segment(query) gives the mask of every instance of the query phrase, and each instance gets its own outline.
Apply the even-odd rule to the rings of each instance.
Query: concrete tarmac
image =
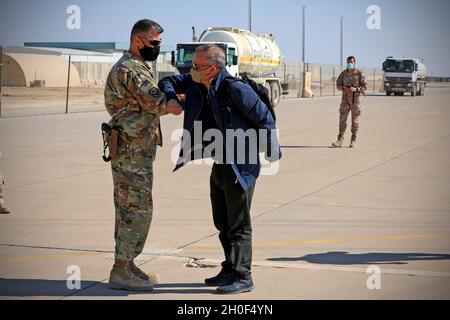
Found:
[[[187,300],[210,299],[450,299],[450,86],[431,87],[424,97],[405,97],[368,96],[363,99],[358,148],[329,149],[337,135],[340,97],[332,97],[307,100],[284,100],[276,110],[283,151],[277,175],[261,177],[257,183],[252,211],[254,235],[253,275],[256,288],[253,292],[231,297],[220,296],[202,284],[204,279],[218,273],[222,252],[212,220],[209,197],[210,164],[190,165],[174,174],[171,153],[176,153],[176,141],[171,141],[171,134],[182,125],[182,118],[164,117],[162,122],[165,145],[158,153],[154,168],[154,217],[145,251],[136,261],[144,270],[159,272],[162,282],[150,293],[119,292],[108,289],[107,282],[113,259],[113,243],[114,213],[110,167],[101,160],[102,144],[99,125],[109,118],[105,112],[0,119],[0,168],[6,182],[6,201],[14,213],[0,217],[0,299],[172,299]],[[73,269],[81,272],[80,288],[68,289]],[[345,138],[348,147],[350,136],[349,132]]]

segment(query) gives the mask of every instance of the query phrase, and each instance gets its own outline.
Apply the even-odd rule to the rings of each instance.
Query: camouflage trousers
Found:
[[[359,118],[361,114],[360,102],[358,98],[353,101],[349,101],[343,96],[339,111],[340,115],[339,124],[339,135],[344,137],[347,127],[347,120],[350,113],[351,113],[352,124],[351,131],[353,136],[356,137],[359,129]]]
[[[121,260],[130,261],[136,258],[143,250],[149,231],[153,215],[152,187],[153,183],[153,165],[154,157],[150,158],[140,158],[139,163],[145,163],[146,166],[136,165],[132,160],[121,157],[112,161],[112,171],[114,186],[115,224],[115,231],[114,235],[116,244],[115,249],[115,258]]]
[[[0,170],[0,207],[3,207],[5,205],[4,198],[4,183],[1,172]]]

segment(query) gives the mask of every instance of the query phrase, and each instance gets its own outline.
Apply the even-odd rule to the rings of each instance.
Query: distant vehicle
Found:
[[[397,96],[404,95],[405,92],[409,92],[413,96],[419,96],[424,95],[427,83],[426,82],[426,66],[421,60],[412,58],[400,58],[388,57],[383,64],[384,78],[384,87],[387,95],[389,96],[393,94]]]
[[[178,70],[182,74],[189,72],[192,66],[192,62],[196,48],[201,45],[213,43],[222,48],[225,54],[227,62],[227,69],[230,74],[235,77],[239,77],[245,75],[257,82],[265,86],[268,90],[269,96],[274,106],[279,103],[281,95],[286,93],[287,86],[281,84],[281,80],[277,77],[275,73],[281,63],[281,51],[271,35],[257,35],[249,31],[241,29],[216,27],[218,28],[209,28],[204,31],[197,42],[190,42],[177,44],[177,49],[172,56],[172,63]]]

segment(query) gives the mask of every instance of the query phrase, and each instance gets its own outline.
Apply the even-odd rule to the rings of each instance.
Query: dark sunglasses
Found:
[[[194,63],[192,63],[192,68],[197,71],[201,68],[206,69],[208,67],[212,67],[212,65],[198,65]]]

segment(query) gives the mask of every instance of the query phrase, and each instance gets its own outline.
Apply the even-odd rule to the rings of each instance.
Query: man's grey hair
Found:
[[[212,44],[207,44],[199,46],[196,50],[196,54],[200,52],[206,52],[206,60],[210,62],[214,65],[218,67],[220,69],[224,69],[226,66],[226,61],[225,54],[223,50],[223,49],[216,45]]]
[[[161,26],[161,25],[156,22],[152,20],[147,19],[143,19],[136,22],[133,27],[131,32],[131,36],[130,37],[132,42],[133,39],[136,35],[148,32],[151,29],[155,30],[158,34],[160,34],[164,32],[164,30]]]

